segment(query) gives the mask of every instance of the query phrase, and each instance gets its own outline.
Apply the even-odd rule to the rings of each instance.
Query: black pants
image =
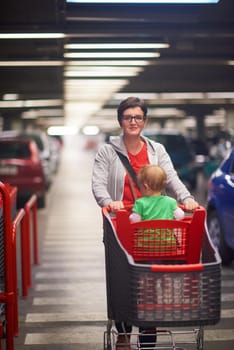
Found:
[[[141,348],[142,349],[152,346],[152,347],[156,345],[157,337],[156,333],[156,329],[151,329],[143,327],[139,327],[139,331],[140,335],[139,336],[139,340]],[[115,324],[116,328],[119,333],[129,333],[129,335],[132,331],[132,325],[129,325],[124,322],[115,322]]]

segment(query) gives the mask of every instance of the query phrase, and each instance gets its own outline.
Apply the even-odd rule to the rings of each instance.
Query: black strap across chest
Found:
[[[129,174],[136,185],[139,190],[139,185],[137,179],[137,175],[130,163],[127,157],[120,152],[115,150],[120,159],[122,163],[126,169],[128,173]]]

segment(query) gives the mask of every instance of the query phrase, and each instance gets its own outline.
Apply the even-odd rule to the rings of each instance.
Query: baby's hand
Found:
[[[130,214],[129,218],[130,222],[134,223],[135,222],[140,222],[141,220],[141,216],[138,214],[134,212]]]

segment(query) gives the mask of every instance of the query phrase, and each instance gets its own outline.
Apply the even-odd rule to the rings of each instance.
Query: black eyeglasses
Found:
[[[144,116],[140,115],[124,115],[123,117],[122,115],[122,120],[129,122],[131,122],[134,118],[135,122],[144,122],[142,121],[146,118]]]

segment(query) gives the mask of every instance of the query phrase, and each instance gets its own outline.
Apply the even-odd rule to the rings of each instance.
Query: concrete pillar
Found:
[[[205,119],[205,115],[201,114],[199,114],[197,113],[195,117],[196,123],[197,135],[198,139],[203,140],[201,141],[205,141],[206,140],[206,136]]]
[[[228,111],[227,109],[226,118],[226,123],[227,129],[233,129],[234,131],[234,109],[229,109]]]

